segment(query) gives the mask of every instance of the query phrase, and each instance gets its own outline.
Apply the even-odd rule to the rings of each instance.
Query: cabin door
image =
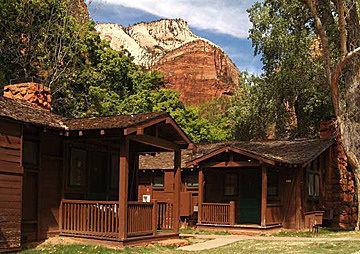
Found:
[[[239,203],[238,207],[239,211],[238,214],[237,223],[242,224],[259,224],[260,222],[261,193],[261,177],[260,170],[256,169],[245,169],[240,173],[239,180]]]

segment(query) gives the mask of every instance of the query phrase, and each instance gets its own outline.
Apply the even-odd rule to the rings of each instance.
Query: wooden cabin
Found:
[[[334,145],[334,139],[320,139],[316,140],[280,141],[252,142],[236,142],[216,144],[198,145],[196,151],[183,152],[181,200],[181,207],[185,207],[182,214],[184,219],[197,218],[197,227],[201,228],[222,229],[271,229],[276,228],[299,229],[310,228],[317,224],[321,224],[324,217],[331,219],[332,207],[328,205],[329,193],[327,186],[331,180],[332,168],[332,152]],[[140,157],[140,172],[147,174],[148,179],[156,175],[166,175],[171,156],[168,152],[154,156],[158,159],[150,161],[151,156]],[[165,197],[162,193],[166,190],[168,196],[171,191],[171,184],[165,176],[162,180],[148,181],[147,185],[139,184],[139,195],[152,195],[158,199]],[[198,183],[191,188],[187,189],[186,175],[191,172],[197,174]],[[156,183],[161,183],[164,189],[156,188]]]
[[[124,245],[169,238],[178,237],[179,221],[180,177],[181,150],[192,146],[189,139],[168,114],[160,113],[75,119],[67,119],[23,101],[0,97],[0,251],[14,251],[20,249],[26,243],[42,240],[55,235],[89,238],[117,242],[120,246]],[[140,154],[164,152],[165,151],[173,153],[173,167],[169,176],[174,185],[172,198],[163,203],[153,199],[148,202],[138,202],[138,158]]]
[[[174,155],[171,153],[165,152],[158,154],[148,154],[140,156],[138,195],[139,201],[146,199],[155,199],[161,201],[167,202],[173,199],[174,188],[174,184],[171,171],[171,163],[174,159]],[[181,170],[180,209],[180,218],[183,223],[194,225],[196,224],[198,199],[198,168],[187,168],[185,163],[191,159],[193,155],[193,150],[182,150]]]

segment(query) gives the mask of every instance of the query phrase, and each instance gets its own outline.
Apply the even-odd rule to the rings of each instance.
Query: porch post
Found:
[[[262,166],[262,175],[261,194],[261,226],[265,227],[266,225],[266,217],[267,199],[267,168],[264,166]]]
[[[129,160],[128,162],[129,156],[129,142],[127,138],[124,138],[121,143],[120,146],[120,151],[119,174],[119,237],[122,241],[123,240],[127,238],[127,212],[128,204],[127,206],[128,200],[128,170]]]
[[[175,233],[179,233],[180,215],[180,198],[181,178],[181,150],[175,150],[174,155],[174,205],[173,207],[174,211],[174,229]]]
[[[198,181],[198,223],[200,224],[202,221],[202,208],[204,193],[204,173],[202,168],[200,166],[199,170]]]

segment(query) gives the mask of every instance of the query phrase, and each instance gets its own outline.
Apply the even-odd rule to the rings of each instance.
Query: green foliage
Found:
[[[125,114],[131,114],[151,112],[168,112],[189,136],[194,142],[199,142],[218,141],[219,138],[226,138],[223,136],[219,136],[218,132],[214,131],[215,127],[214,123],[202,117],[199,110],[195,107],[187,107],[180,101],[178,93],[174,91],[165,89],[161,89],[159,90],[143,90],[136,94],[131,95],[123,100],[118,108],[118,112]]]
[[[244,140],[265,139],[267,138],[268,130],[273,122],[273,118],[271,117],[273,108],[273,101],[271,98],[267,98],[266,85],[263,79],[247,73],[243,73],[241,79],[241,85],[236,92],[231,101],[230,115],[234,123],[234,135],[236,140]]]
[[[276,126],[276,133],[278,137],[303,137],[316,135],[318,129],[319,121],[329,118],[332,114],[330,97],[319,52],[314,49],[316,38],[313,29],[310,25],[308,11],[302,2],[286,0],[277,1],[273,0],[267,0],[254,4],[249,13],[253,27],[250,31],[250,35],[256,54],[261,54],[264,67],[263,81],[261,87],[264,94],[262,98],[269,102],[270,109],[268,112]],[[297,124],[292,123],[295,114]]]

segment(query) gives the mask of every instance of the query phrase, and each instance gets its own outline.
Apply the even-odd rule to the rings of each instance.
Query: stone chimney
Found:
[[[336,132],[335,119],[331,119],[333,120],[329,120],[320,122],[320,127],[319,134],[320,138],[329,138],[334,137],[336,136]]]
[[[6,97],[12,99],[18,99],[26,101],[38,107],[40,107],[44,109],[49,110],[51,109],[51,93],[49,88],[45,87],[41,84],[30,82],[32,83],[24,83],[12,85],[8,85],[4,87],[4,97]]]

